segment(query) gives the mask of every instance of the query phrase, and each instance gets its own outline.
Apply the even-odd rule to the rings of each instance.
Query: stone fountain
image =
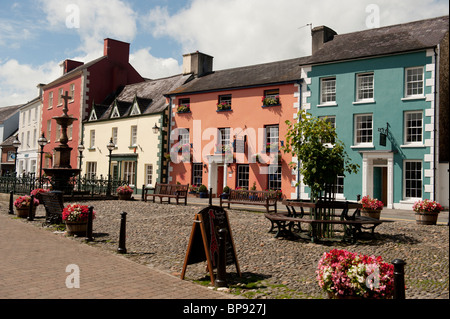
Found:
[[[61,126],[61,136],[58,147],[54,147],[55,155],[53,167],[44,169],[45,174],[52,177],[51,180],[53,190],[61,191],[65,193],[70,193],[73,189],[73,184],[69,183],[71,178],[79,174],[80,169],[73,169],[70,164],[70,160],[72,148],[67,145],[68,141],[67,131],[67,127],[71,125],[71,124],[78,119],[72,117],[67,114],[68,110],[67,103],[71,98],[66,91],[62,98],[64,101],[63,115],[58,117],[51,118],[55,120]]]

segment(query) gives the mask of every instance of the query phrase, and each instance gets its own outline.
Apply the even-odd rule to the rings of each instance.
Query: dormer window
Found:
[[[132,108],[131,113],[130,111],[130,116],[139,115],[141,114],[140,109],[137,103],[138,102],[134,102]]]
[[[110,118],[119,118],[120,116],[120,114],[118,110],[117,106],[114,106],[114,107],[111,114]]]

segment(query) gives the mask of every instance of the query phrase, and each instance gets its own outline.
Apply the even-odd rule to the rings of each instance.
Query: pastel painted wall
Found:
[[[423,51],[413,53],[367,59],[322,65],[312,66],[308,74],[308,97],[302,107],[315,116],[335,116],[337,137],[344,142],[348,154],[353,162],[359,164],[361,168],[358,173],[346,176],[344,182],[344,189],[345,199],[354,200],[358,194],[364,195],[363,188],[364,179],[363,160],[364,156],[372,161],[377,158],[370,158],[370,154],[376,154],[385,160],[392,155],[393,169],[391,178],[393,185],[392,189],[393,203],[400,203],[404,200],[403,185],[403,169],[404,161],[409,159],[423,161],[423,198],[430,198],[432,182],[430,172],[434,165],[430,157],[433,152],[433,118],[434,96],[433,92],[434,84],[434,57],[432,53]],[[405,111],[423,111],[423,145],[413,147],[405,145]],[[423,98],[405,99],[405,68],[423,66],[425,73]],[[372,114],[373,135],[373,145],[366,147],[356,147],[354,141],[354,135],[355,127],[354,114]],[[356,81],[356,74],[366,72],[374,72],[374,103],[355,103]],[[320,106],[320,79],[331,76],[336,76],[336,106]],[[379,128],[385,128],[389,123],[389,135],[386,146],[381,146]],[[375,178],[375,185],[381,182]],[[375,176],[378,176],[375,169]]]
[[[207,165],[203,170],[203,184],[209,188],[213,188],[213,193],[220,192],[222,180],[222,173],[225,168],[225,179],[223,185],[227,185],[232,189],[236,188],[237,170],[237,164],[249,164],[249,189],[255,181],[257,190],[264,190],[268,188],[267,164],[255,163],[255,158],[248,154],[250,148],[252,154],[257,152],[261,154],[263,143],[263,128],[268,125],[279,125],[279,144],[284,143],[287,126],[284,121],[293,119],[293,115],[298,112],[299,98],[299,86],[294,84],[286,84],[272,86],[232,90],[226,91],[201,93],[175,97],[172,109],[173,128],[189,128],[190,141],[193,145],[191,161],[187,163],[171,163],[171,182],[179,182],[183,184],[192,184],[192,163],[202,163]],[[238,139],[244,138],[244,131],[249,132],[246,142],[245,154],[235,153],[233,163],[223,168],[209,165],[211,161],[215,160],[214,156],[215,150],[217,128],[232,128]],[[288,164],[292,161],[292,155],[282,153],[282,193],[290,199],[296,188],[291,185],[296,178]],[[265,90],[279,89],[280,106],[262,107],[262,99]],[[232,94],[232,111],[217,112],[218,95],[227,95]],[[189,98],[191,112],[180,114],[176,112],[180,99]],[[215,176],[212,180],[210,174],[219,174],[217,182]],[[215,184],[219,183],[218,189]]]

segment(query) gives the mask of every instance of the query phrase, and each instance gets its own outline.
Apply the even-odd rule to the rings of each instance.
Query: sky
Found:
[[[130,62],[143,77],[155,79],[181,73],[183,54],[198,51],[214,56],[214,70],[276,61],[311,55],[311,27],[326,25],[340,34],[448,15],[449,5],[447,0],[345,0],[341,1],[325,0],[308,1],[304,0],[101,0],[34,0],[12,1],[0,0],[0,107],[27,103],[38,95],[37,84],[50,82],[62,75],[59,64],[66,59],[89,62],[103,55],[103,39],[110,38],[130,43]]]

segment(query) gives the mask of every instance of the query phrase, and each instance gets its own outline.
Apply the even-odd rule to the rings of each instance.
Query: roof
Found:
[[[16,138],[17,138],[18,134],[17,135],[18,131],[17,129],[16,131],[3,141],[0,145],[2,147],[13,146],[13,143]]]
[[[3,124],[4,122],[5,121],[17,112],[22,105],[14,105],[12,106],[0,107],[0,124]]]
[[[261,86],[273,84],[293,82],[299,81],[301,74],[301,69],[300,65],[306,61],[305,57],[249,66],[215,71],[203,76],[195,78],[187,83],[172,91],[167,93],[167,95],[176,95],[208,91],[227,90],[248,87]]]
[[[134,84],[126,85],[114,101],[109,105],[94,105],[94,109],[98,120],[109,119],[114,108],[117,107],[121,118],[129,116],[135,99],[141,114],[149,114],[160,113],[167,107],[165,93],[174,89],[182,85],[189,79],[191,75],[176,75],[170,77],[146,81]]]
[[[335,35],[333,40],[327,42],[314,54],[308,58],[307,64],[314,64],[339,61],[358,58],[361,58],[420,50],[434,47],[439,44],[449,30],[449,15],[440,17],[384,27],[371,29],[357,32],[339,35]]]

